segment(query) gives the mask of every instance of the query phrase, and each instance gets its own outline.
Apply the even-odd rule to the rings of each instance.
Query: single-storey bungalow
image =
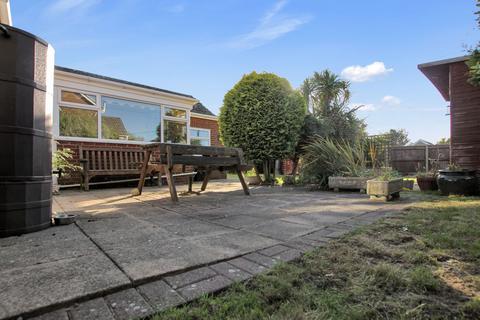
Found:
[[[68,148],[73,151],[75,160],[79,161],[79,149],[93,147],[137,148],[141,145],[153,142],[163,142],[212,146],[220,145],[218,133],[218,120],[216,116],[196,99],[189,95],[73,69],[55,66],[54,79],[53,133],[57,148]],[[70,184],[77,182],[70,179],[62,179],[62,183]]]
[[[438,90],[444,99],[450,103],[450,119],[451,124],[450,128],[451,134],[451,161],[457,165],[466,168],[480,170],[480,87],[475,87],[468,82],[468,66],[465,64],[469,57],[463,56],[460,57],[421,64],[418,67],[433,84]]]

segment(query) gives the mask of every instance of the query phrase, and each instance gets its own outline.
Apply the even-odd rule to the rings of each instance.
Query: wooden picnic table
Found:
[[[236,171],[243,189],[245,195],[250,195],[249,188],[245,181],[242,171],[251,167],[245,162],[242,149],[237,148],[199,146],[165,143],[151,143],[143,146],[145,154],[141,171],[141,175],[136,194],[141,195],[149,163],[163,166],[172,201],[177,202],[178,200],[174,179],[173,168],[174,165],[186,165],[193,166],[198,172],[202,170],[206,172],[200,191],[205,191],[208,183],[211,172],[215,169]],[[193,176],[189,176],[189,191],[192,191]],[[157,161],[149,161],[153,153],[158,157]]]

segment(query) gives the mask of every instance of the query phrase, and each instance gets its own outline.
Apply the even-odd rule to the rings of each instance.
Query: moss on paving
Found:
[[[299,262],[279,265],[267,274],[263,274],[243,284],[237,284],[216,296],[206,296],[186,306],[169,309],[157,315],[152,319],[299,319],[480,319],[480,198],[440,197],[428,195],[425,199],[396,217],[382,220],[373,225],[361,228],[327,246],[306,254]]]

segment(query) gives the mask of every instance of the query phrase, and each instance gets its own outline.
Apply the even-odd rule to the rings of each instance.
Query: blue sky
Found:
[[[405,128],[413,141],[422,138],[435,142],[440,138],[449,136],[449,122],[446,102],[416,67],[420,63],[459,56],[465,53],[464,45],[474,45],[479,37],[474,18],[474,0],[274,0],[11,0],[13,25],[25,29],[49,41],[56,48],[56,64],[190,94],[199,99],[217,114],[225,93],[245,74],[255,70],[272,72],[288,79],[293,87],[298,87],[308,75],[327,68],[352,81],[352,104],[366,105],[358,114],[367,121],[369,133],[374,134],[393,128]]]

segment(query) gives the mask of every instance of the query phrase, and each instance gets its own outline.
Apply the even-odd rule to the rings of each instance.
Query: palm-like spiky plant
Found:
[[[325,70],[321,72],[315,72],[312,77],[306,79],[302,85],[301,90],[312,112],[316,116],[323,116],[331,114],[335,108],[344,108],[348,104],[351,93],[349,88],[350,84],[349,81],[343,80],[337,75],[328,70]]]

